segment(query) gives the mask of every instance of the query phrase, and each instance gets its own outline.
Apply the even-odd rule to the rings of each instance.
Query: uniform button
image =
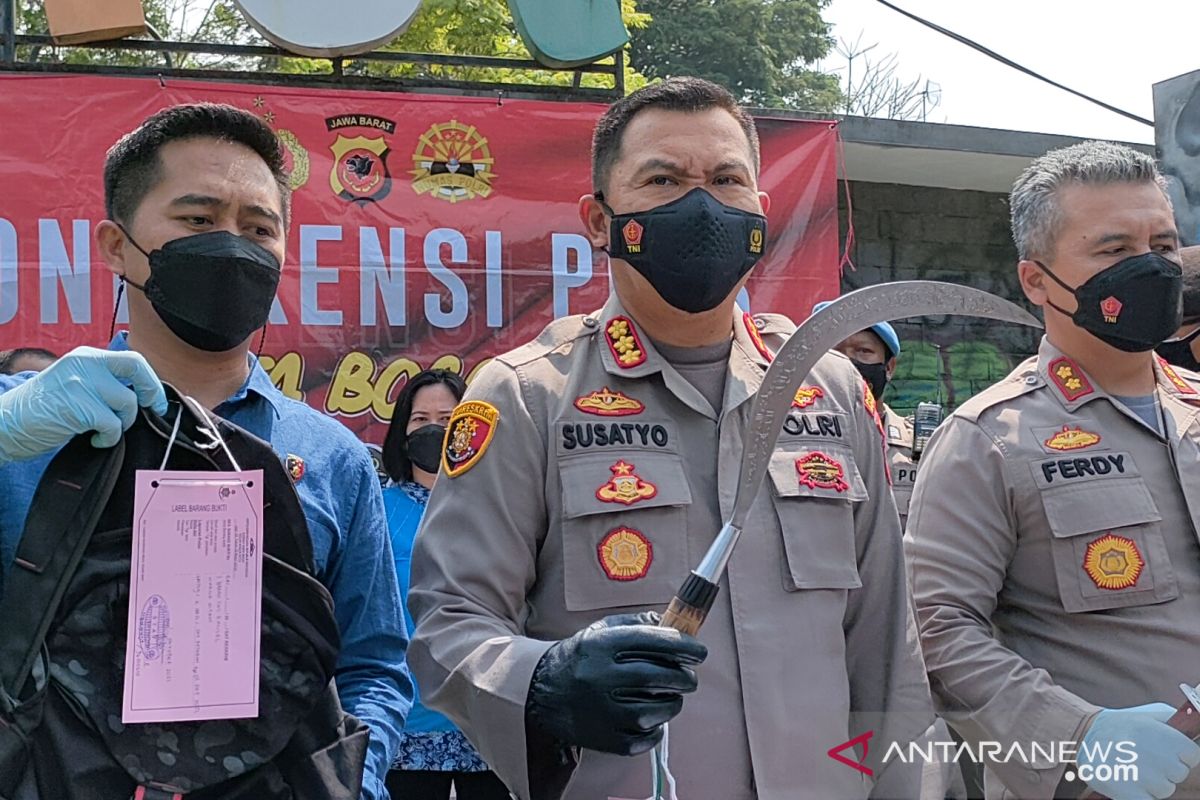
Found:
[[[766,322],[763,318],[754,317],[754,325],[756,329],[760,330],[760,331],[766,327]]]
[[[594,328],[598,325],[598,321],[594,318],[589,316],[583,319],[583,323],[586,327],[590,328]]]
[[[1036,376],[1031,375],[1026,377],[1025,382],[1026,384],[1031,385],[1036,384],[1038,380]]]

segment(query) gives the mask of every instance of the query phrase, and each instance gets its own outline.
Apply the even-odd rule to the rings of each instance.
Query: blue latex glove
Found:
[[[73,350],[36,376],[0,395],[0,463],[29,458],[54,451],[78,434],[95,431],[91,441],[94,447],[111,447],[119,441],[123,432],[135,422],[139,406],[148,406],[160,415],[166,413],[167,403],[163,387],[144,357],[134,352],[116,352],[81,346]]]
[[[1154,703],[1136,707],[1102,710],[1094,719],[1080,745],[1076,760],[1084,781],[1098,766],[1119,767],[1136,767],[1136,779],[1120,770],[1108,780],[1093,779],[1086,781],[1092,789],[1114,800],[1160,800],[1170,797],[1178,786],[1200,762],[1200,746],[1165,723],[1177,710],[1164,703]]]

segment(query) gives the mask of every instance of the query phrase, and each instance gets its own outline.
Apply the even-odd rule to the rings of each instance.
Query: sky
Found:
[[[1134,3],[1097,0],[892,0],[893,4],[969,38],[1060,83],[1148,119],[1153,119],[1152,84],[1200,68],[1200,3],[1193,0],[1138,0]],[[941,86],[941,102],[927,121],[1148,143],[1153,143],[1153,128],[1113,113],[1025,75],[901,15],[874,0],[834,0],[823,15],[833,26],[833,35],[852,44],[861,37],[862,47],[878,42],[871,57],[897,53],[898,77],[930,79]],[[820,68],[845,76],[846,58],[832,52]]]

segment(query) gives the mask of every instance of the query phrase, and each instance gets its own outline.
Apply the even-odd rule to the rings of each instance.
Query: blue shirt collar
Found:
[[[247,352],[250,368],[249,377],[236,392],[224,401],[223,405],[231,404],[236,405],[246,400],[251,393],[265,400],[278,419],[283,398],[282,392],[275,386],[257,358]],[[129,331],[118,331],[110,342],[108,349],[114,351],[130,351],[127,339]]]

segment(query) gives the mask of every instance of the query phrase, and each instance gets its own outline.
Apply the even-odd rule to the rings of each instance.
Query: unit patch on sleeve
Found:
[[[806,408],[815,404],[818,399],[824,397],[824,392],[820,387],[812,386],[802,386],[797,390],[792,403],[792,407],[800,409]]]
[[[837,461],[818,450],[796,459],[796,468],[800,484],[812,488],[832,489],[840,493],[848,490],[849,486],[845,479],[844,467]]]
[[[1122,590],[1134,586],[1142,573],[1145,562],[1135,542],[1127,538],[1109,533],[1094,540],[1087,545],[1083,565],[1084,570],[1098,588],[1109,590]]]
[[[1048,365],[1049,376],[1067,401],[1071,402],[1092,393],[1094,390],[1090,383],[1070,359],[1064,356],[1056,359]]]
[[[643,403],[620,392],[613,392],[606,386],[602,390],[594,391],[588,394],[579,396],[574,402],[575,407],[582,412],[602,416],[623,416],[640,414],[645,408]]]
[[[620,460],[610,467],[613,477],[595,491],[595,495],[601,502],[618,503],[628,506],[653,497],[657,495],[657,487],[653,484],[645,481],[634,472],[634,465]]]
[[[1087,448],[1098,444],[1102,439],[1101,435],[1089,431],[1085,431],[1079,426],[1072,427],[1068,425],[1063,425],[1061,430],[1043,442],[1047,448],[1060,451],[1070,451]]]
[[[493,438],[500,414],[494,406],[484,401],[468,401],[460,404],[454,411],[450,419],[443,454],[443,467],[448,477],[453,478],[464,473],[477,463],[483,455]]]
[[[597,548],[599,563],[605,574],[611,581],[632,581],[645,577],[653,561],[653,548],[649,540],[638,530],[625,526],[621,526],[611,531],[602,539]]]
[[[625,317],[618,316],[613,318],[606,329],[606,341],[619,367],[623,369],[633,368],[645,362],[646,358],[645,352],[632,321]]]

